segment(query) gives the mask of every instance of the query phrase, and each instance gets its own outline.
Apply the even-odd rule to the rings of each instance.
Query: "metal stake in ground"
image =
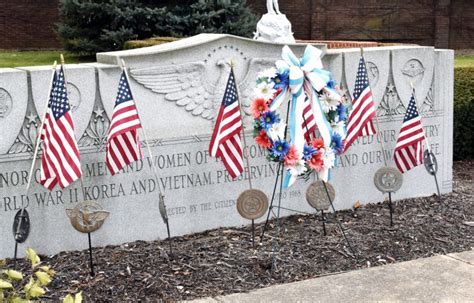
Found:
[[[320,194],[320,188],[317,182],[313,182],[308,188],[306,192],[306,199],[309,204],[314,208],[321,211],[321,218],[323,230],[323,235],[326,236],[327,234],[325,223],[324,210],[329,208],[329,204],[328,204],[326,199],[320,199],[321,195]],[[309,133],[308,125],[306,119],[304,112],[302,116],[303,120],[306,130],[306,132]],[[314,129],[313,136],[317,135],[316,134]],[[316,175],[316,173],[313,174]]]
[[[279,217],[279,212],[281,204],[281,192],[283,180],[283,177],[284,167],[280,161],[277,169],[277,173],[275,181],[271,200],[269,209],[268,210],[267,216],[262,232],[260,239],[261,244],[262,243],[265,232],[267,228],[270,216],[270,213],[273,213],[273,205],[277,186],[279,178],[281,177],[280,184],[280,191],[279,200],[278,215]],[[286,118],[285,122],[287,126],[286,126],[284,134],[284,140],[286,140],[288,125],[287,121],[288,122],[290,106],[288,103]]]
[[[91,276],[95,276],[94,266],[93,261],[92,247],[91,238],[91,234],[90,232],[86,233],[88,234],[89,252],[90,262]]]
[[[382,167],[375,173],[374,178],[374,183],[377,189],[383,193],[388,193],[390,214],[390,226],[393,226],[393,209],[392,198],[391,193],[398,191],[401,187],[403,183],[403,176],[398,169],[391,167]]]
[[[79,232],[88,234],[89,256],[90,262],[91,276],[95,275],[93,259],[91,237],[91,233],[99,229],[103,224],[109,213],[108,211],[104,210],[100,204],[94,201],[86,201],[78,203],[73,209],[66,209],[66,213],[69,218],[72,225]]]
[[[144,139],[152,165],[152,167],[156,181],[158,189],[159,195],[159,203],[165,204],[164,200],[164,196],[162,192],[160,184],[157,170],[155,161],[153,161],[154,158],[146,135],[145,128],[141,119],[141,117],[138,104],[137,105],[135,101],[135,104],[140,122],[142,126],[142,131]],[[170,244],[170,256],[172,256],[173,255],[171,242],[169,226],[168,219],[164,220],[167,227],[168,233],[168,240]],[[125,62],[122,58],[121,60],[122,68],[125,74],[127,79],[129,79],[128,74],[126,67]],[[131,87],[130,86],[130,91],[133,95]],[[165,210],[166,212],[166,206],[165,208],[164,206]]]
[[[240,215],[243,217],[251,220],[252,236],[252,247],[255,248],[255,219],[257,219],[264,215],[268,205],[268,198],[262,190],[253,189],[251,169],[249,158],[244,151],[243,156],[245,158],[249,176],[248,175],[249,189],[240,194],[237,200],[237,209]],[[240,118],[242,123],[241,134],[243,141],[243,150],[247,150],[247,145],[245,133],[245,127],[243,119],[244,117],[241,107],[239,103]],[[237,102],[240,102],[240,92],[237,84],[234,80],[237,98]],[[230,60],[231,75],[234,75],[234,63]]]
[[[388,193],[389,195],[390,224],[390,226],[393,226],[393,206],[391,198],[391,193],[396,191],[392,189],[394,183],[400,182],[400,188],[403,179],[400,173],[397,174],[398,170],[392,167],[388,166],[387,159],[383,142],[383,137],[380,131],[380,126],[377,115],[375,115],[374,119],[376,123],[377,133],[377,137],[379,138],[380,142],[381,151],[383,156],[384,163],[384,167],[383,167],[376,171],[376,173],[374,176],[374,181],[377,188],[383,193]],[[360,47],[361,57],[364,59],[365,69],[368,70],[366,61],[364,57],[364,49]],[[369,87],[371,91],[370,80],[366,79],[369,83]],[[397,179],[391,181],[393,178]],[[378,182],[380,186],[377,185],[377,181]]]
[[[342,225],[337,218],[336,214],[336,210],[333,204],[330,193],[326,184],[326,182],[322,181],[324,186],[325,191],[329,202],[333,210],[336,221],[348,245],[350,250],[356,259],[357,257],[357,255],[352,247],[348,238],[346,234]]]

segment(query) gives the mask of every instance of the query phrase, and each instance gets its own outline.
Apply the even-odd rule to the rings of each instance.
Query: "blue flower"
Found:
[[[262,114],[262,116],[260,118],[260,125],[263,129],[267,130],[270,129],[273,124],[280,122],[280,119],[278,115],[273,112],[269,112]]]
[[[327,86],[332,89],[335,89],[336,83],[334,80],[334,79],[331,78],[327,83]]]
[[[337,112],[339,117],[339,121],[343,121],[347,119],[347,111],[345,106],[341,103],[340,103],[337,108]]]
[[[281,72],[277,72],[277,73],[276,77],[272,78],[272,80],[275,84],[273,89],[277,89],[281,88],[282,89],[288,86],[289,84],[289,70],[284,70]]]
[[[288,152],[288,151],[290,147],[289,143],[285,140],[278,140],[274,142],[271,150],[273,154],[279,158],[281,160],[283,160]]]
[[[303,155],[303,159],[306,161],[312,158],[313,155],[317,153],[317,151],[313,146],[304,144]]]
[[[334,152],[337,154],[341,153],[343,150],[344,146],[341,135],[337,133],[333,133],[331,140],[331,146]]]

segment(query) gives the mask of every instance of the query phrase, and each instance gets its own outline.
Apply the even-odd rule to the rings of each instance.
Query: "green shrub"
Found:
[[[463,67],[461,68],[455,68],[454,95],[454,136],[453,140],[454,156],[453,154],[455,160],[469,159],[474,159],[474,67]]]
[[[167,21],[164,25],[165,31],[169,36],[182,37],[190,36],[202,33],[223,33],[236,35],[246,37],[251,37],[256,27],[257,17],[250,9],[245,6],[246,0],[199,0],[189,6],[180,6],[173,9],[167,16]]]
[[[145,39],[155,36],[169,37],[167,36],[183,37],[190,36],[205,32],[216,33],[226,33],[243,36],[251,36],[256,24],[257,18],[245,5],[245,0],[198,0],[190,1],[191,4],[182,3],[174,8],[162,7],[145,0],[61,0],[59,11],[62,22],[58,24],[58,34],[66,50],[79,53],[90,54],[102,51],[119,50],[127,40]]]

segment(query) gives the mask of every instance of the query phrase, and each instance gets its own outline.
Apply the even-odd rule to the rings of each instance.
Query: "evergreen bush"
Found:
[[[454,160],[470,159],[474,159],[474,67],[463,67],[461,68],[455,68],[454,83],[454,120],[453,131],[454,135],[453,140],[453,152]]]
[[[211,33],[226,33],[243,36],[251,36],[258,18],[245,6],[245,0],[196,0],[188,2],[182,2],[180,6],[170,7],[161,7],[146,0],[61,0],[59,9],[61,21],[58,25],[58,33],[64,46],[67,50],[80,53],[91,54],[102,51],[118,50],[122,49],[124,42],[130,40],[144,39],[156,36],[165,36],[184,37],[206,32]]]

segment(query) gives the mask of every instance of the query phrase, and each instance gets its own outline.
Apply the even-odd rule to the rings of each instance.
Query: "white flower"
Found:
[[[339,101],[330,98],[325,94],[324,94],[319,98],[321,106],[324,112],[327,113],[332,110],[336,110],[339,103]]]
[[[276,76],[277,72],[276,68],[272,67],[272,68],[267,69],[259,73],[258,76],[259,80],[261,78],[265,78],[269,79],[277,77]]]
[[[272,125],[272,127],[268,130],[268,134],[270,138],[274,141],[285,138],[284,137],[286,128],[286,124],[282,122],[280,122]]]
[[[257,88],[254,89],[256,97],[259,98],[261,98],[267,101],[273,98],[275,91],[274,87],[274,83],[268,83],[262,82],[257,85]]]
[[[305,166],[305,162],[303,159],[299,159],[294,165],[295,166],[290,167],[290,173],[293,175],[300,175],[307,171],[307,167]]]
[[[324,166],[325,169],[330,169],[334,167],[335,157],[335,155],[331,147],[325,147],[324,150],[323,158]]]
[[[345,140],[345,132],[344,128],[345,124],[344,121],[340,121],[336,123],[336,122],[331,123],[331,125],[333,132],[339,134],[343,140],[344,138]]]

